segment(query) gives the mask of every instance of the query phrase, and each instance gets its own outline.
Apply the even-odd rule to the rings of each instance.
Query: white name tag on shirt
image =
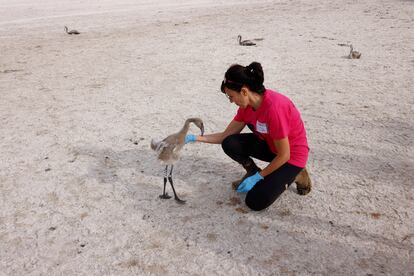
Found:
[[[266,123],[262,123],[258,121],[256,123],[256,131],[259,131],[257,132],[267,134],[268,132],[267,126]]]

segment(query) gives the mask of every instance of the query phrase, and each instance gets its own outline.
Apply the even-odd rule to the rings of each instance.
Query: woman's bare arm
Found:
[[[211,134],[209,134],[202,136],[197,136],[196,139],[199,142],[209,143],[216,144],[221,144],[224,139],[228,136],[234,134],[240,133],[243,129],[245,127],[245,123],[232,120],[230,123],[223,132]]]
[[[278,153],[276,157],[259,173],[264,177],[270,174],[274,171],[281,167],[284,164],[290,159],[290,147],[288,138],[287,137],[280,140],[274,140],[274,144],[276,148]]]

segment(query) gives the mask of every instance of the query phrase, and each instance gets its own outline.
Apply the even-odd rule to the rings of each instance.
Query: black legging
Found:
[[[290,185],[302,169],[302,168],[286,163],[260,181],[247,193],[245,201],[246,205],[253,210],[258,211],[262,210],[268,207],[284,192],[286,184]],[[268,162],[272,161],[277,156],[270,149],[266,142],[266,141],[259,139],[254,133],[243,133],[231,135],[224,139],[222,143],[222,148],[227,155],[240,164],[247,164],[253,161],[251,157]]]

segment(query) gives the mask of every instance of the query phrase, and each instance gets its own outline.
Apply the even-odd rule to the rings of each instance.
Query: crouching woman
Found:
[[[309,149],[304,125],[298,110],[289,98],[277,92],[265,88],[263,84],[264,80],[264,74],[260,63],[254,62],[247,66],[232,65],[227,71],[221,84],[221,90],[228,98],[230,102],[239,106],[237,113],[223,132],[200,136],[186,135],[186,143],[195,141],[208,143],[221,144],[224,151],[229,157],[243,166],[247,173],[241,180],[233,182],[233,186],[239,193],[246,193],[246,205],[253,210],[259,211],[269,207],[284,191],[288,185],[295,181],[299,194],[307,194],[311,188],[311,183],[305,167],[307,162]],[[252,157],[269,163],[265,168],[261,169],[256,165]],[[248,133],[240,133],[246,126],[252,131]]]

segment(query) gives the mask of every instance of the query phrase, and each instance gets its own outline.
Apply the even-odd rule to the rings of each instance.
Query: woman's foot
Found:
[[[304,168],[296,177],[294,181],[296,183],[297,191],[299,195],[304,195],[308,194],[311,190],[312,185],[311,180],[308,173],[306,168]]]
[[[246,174],[240,179],[232,182],[232,188],[233,190],[237,190],[238,186],[248,177],[252,176],[253,175],[257,172],[259,172],[262,170],[252,161],[245,165],[242,165],[246,171]]]

